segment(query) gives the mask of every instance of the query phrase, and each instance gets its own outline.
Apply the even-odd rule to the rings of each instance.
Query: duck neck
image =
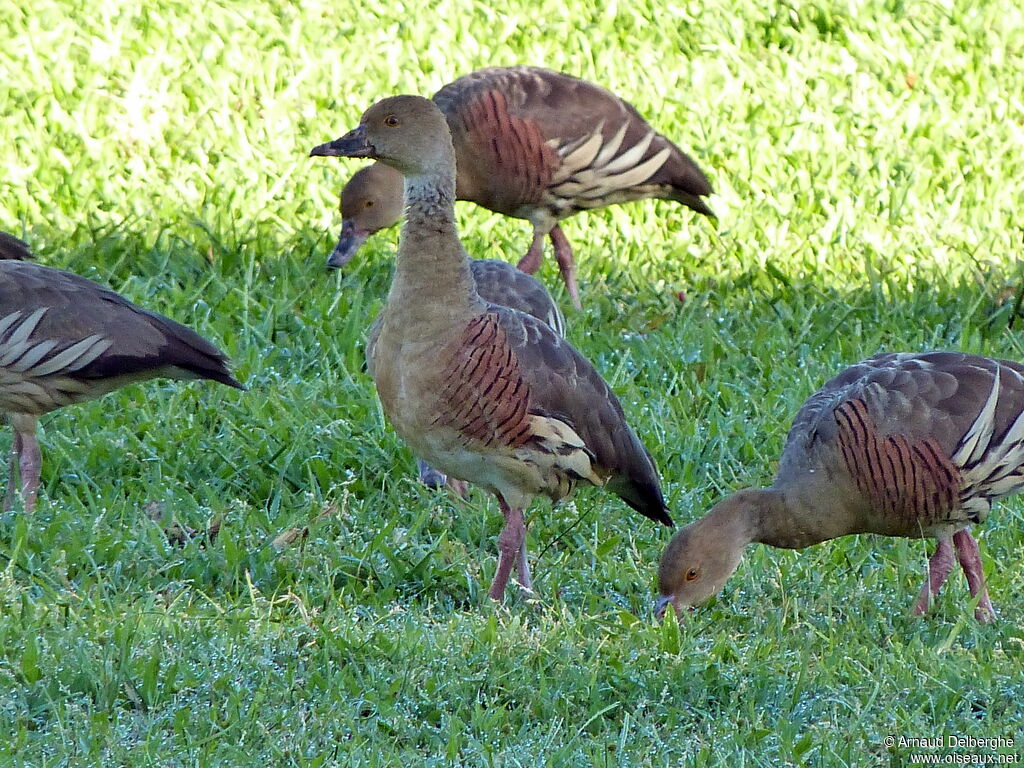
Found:
[[[730,548],[741,552],[748,544],[759,540],[760,529],[761,509],[766,502],[766,490],[746,489],[735,493],[715,505],[705,517],[692,524],[694,528],[698,526],[713,529],[713,533],[703,535],[711,535],[714,539],[730,542]]]
[[[848,531],[834,530],[837,519],[831,519],[828,509],[823,516],[822,510],[805,505],[802,498],[788,490],[773,487],[760,492],[757,520],[754,540],[777,548],[800,549],[842,535]]]
[[[394,277],[388,301],[389,309],[400,309],[407,323],[422,323],[425,316],[458,313],[473,310],[483,311],[484,305],[477,294],[471,272],[469,259],[458,236],[454,218],[454,173],[435,172],[407,176],[405,182],[405,214]]]

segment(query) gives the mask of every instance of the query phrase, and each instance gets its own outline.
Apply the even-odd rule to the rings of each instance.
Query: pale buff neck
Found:
[[[388,313],[411,328],[432,326],[439,322],[456,322],[482,313],[485,306],[477,294],[467,255],[459,239],[454,219],[454,176],[449,172],[434,172],[405,177],[405,215],[395,269],[395,273],[388,299]]]
[[[862,511],[853,507],[840,489],[825,481],[819,482],[815,479],[806,478],[798,485],[779,484],[760,492],[753,540],[776,547],[798,549],[843,536],[868,530]]]
[[[746,489],[737,492],[715,505],[706,516],[692,526],[702,529],[700,535],[708,537],[730,550],[741,551],[750,543],[756,542],[784,548],[800,548],[824,540],[808,532],[783,492],[773,489]]]

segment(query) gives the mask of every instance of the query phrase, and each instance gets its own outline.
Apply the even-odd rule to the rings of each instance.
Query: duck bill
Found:
[[[328,268],[342,268],[349,262],[371,233],[367,231],[358,229],[350,219],[345,219],[343,225],[339,239],[327,262]]]
[[[663,619],[668,606],[672,601],[672,596],[659,596],[655,603],[654,610],[655,618],[659,621]]]
[[[374,148],[367,140],[365,126],[361,124],[338,139],[314,147],[310,152],[310,156],[330,156],[358,158],[363,157],[374,157]]]

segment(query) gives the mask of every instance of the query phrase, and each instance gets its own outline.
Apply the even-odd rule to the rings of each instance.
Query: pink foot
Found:
[[[990,600],[985,583],[984,574],[977,542],[968,530],[964,529],[954,534],[953,541],[958,559],[967,579],[971,595],[978,600],[975,610],[975,618],[982,623],[990,623],[996,619],[996,614]]]
[[[491,599],[499,602],[503,600],[505,591],[513,566],[518,560],[524,544],[526,530],[522,510],[510,507],[499,495],[499,505],[505,519],[505,526],[498,538],[499,558],[498,567],[488,594]]]
[[[953,550],[950,540],[939,540],[937,548],[929,560],[927,569],[928,577],[912,610],[912,614],[916,616],[924,615],[928,611],[931,601],[939,592],[955,562]]]
[[[571,246],[558,224],[549,233],[553,246],[555,257],[571,300],[574,307],[578,310],[582,309],[576,278],[576,268]]]
[[[529,249],[519,262],[517,268],[521,271],[527,274],[533,274],[539,269],[543,254],[544,233],[540,233],[535,229],[532,243]]]

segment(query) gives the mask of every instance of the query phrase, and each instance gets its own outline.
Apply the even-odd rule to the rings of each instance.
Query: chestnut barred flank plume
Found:
[[[871,500],[873,507],[897,519],[904,518],[910,521],[935,522],[945,520],[949,512],[957,506],[960,477],[957,468],[945,457],[933,439],[912,440],[903,435],[883,435],[868,412],[868,406],[863,400],[853,399],[841,404],[833,413],[837,424],[836,443],[842,456],[846,471],[856,484],[861,493]]]
[[[480,205],[513,216],[521,207],[539,205],[543,200],[543,193],[551,183],[560,164],[557,150],[547,144],[537,122],[510,114],[506,97],[501,91],[493,88],[471,97],[458,90],[454,94],[442,88],[434,102],[444,106],[447,96],[452,96],[451,110],[447,112],[450,125],[454,122],[453,141],[463,142],[467,150],[463,154],[472,169],[485,165],[503,170],[502,187],[480,185]]]
[[[905,500],[901,508],[880,504],[878,511],[911,513],[907,525],[923,528],[983,522],[994,498],[1018,492],[1024,484],[1021,467],[1024,462],[1024,366],[1014,362],[952,352],[882,354],[855,365],[829,382],[798,412],[783,458],[783,469],[789,464],[786,454],[808,450],[807,435],[823,445],[833,444],[861,458],[846,466],[846,473],[862,488],[875,488],[875,493],[898,494]]]
[[[953,352],[881,354],[846,369],[809,398],[793,421],[773,487],[762,491],[747,490],[723,500],[705,517],[681,531],[665,551],[659,578],[663,606],[672,601],[679,608],[700,603],[719,590],[738,563],[743,549],[750,541],[795,549],[854,532],[939,540],[929,564],[929,575],[913,610],[924,614],[957,559],[964,570],[979,621],[995,617],[985,586],[977,545],[968,528],[985,520],[995,499],[1024,489],[1024,367],[1018,363]]]
[[[578,212],[646,198],[674,200],[705,216],[715,215],[702,199],[712,193],[712,187],[695,161],[650,126],[631,105],[604,88],[572,76],[535,67],[495,67],[472,72],[441,88],[432,98],[448,122],[457,161],[456,196],[502,214],[530,221],[534,229],[532,244],[518,266],[531,274],[539,268],[545,236],[550,236],[564,282],[575,305],[580,306],[572,249],[558,222]],[[391,170],[363,170],[356,174],[342,192],[343,225],[341,237],[328,263],[336,267],[345,264],[369,235],[399,220],[402,213],[401,178]],[[335,141],[314,148],[313,155],[342,154]]]
[[[445,356],[449,360],[442,376],[443,385],[439,394],[439,407],[443,408],[435,419],[436,423],[451,427],[469,440],[476,442],[482,448],[504,447],[519,448],[531,437],[530,426],[527,416],[530,392],[496,314],[483,314],[473,319]]]
[[[576,77],[535,67],[496,67],[473,72],[440,89],[432,98],[448,119],[456,150],[459,172],[469,178],[466,198],[498,212],[531,220],[547,219],[550,224],[581,210],[650,197],[678,200],[704,215],[714,215],[700,198],[711,194],[712,188],[695,162],[664,137],[656,133],[631,105],[603,88]]]
[[[469,265],[474,284],[479,295],[487,303],[506,307],[531,315],[551,327],[556,334],[564,336],[564,318],[546,288],[535,278],[518,270],[507,262],[494,260],[472,260]],[[420,481],[430,487],[439,487],[447,483],[458,490],[459,481],[452,481],[425,462],[418,460]],[[379,315],[369,332],[367,346],[367,363],[372,375],[372,358],[383,317]],[[452,386],[453,382],[449,381],[444,386]]]
[[[650,518],[671,525],[652,458],[627,423],[618,400],[590,364],[542,319],[512,307],[485,302],[477,288],[476,269],[459,242],[454,221],[455,152],[441,112],[431,101],[408,95],[383,100],[366,111],[359,126],[331,144],[338,154],[373,157],[404,172],[407,208],[393,281],[386,305],[370,336],[369,367],[388,420],[417,456],[448,476],[474,483],[496,495],[506,523],[499,540],[500,559],[489,595],[500,601],[514,567],[524,588],[532,587],[525,545],[526,528],[522,510],[538,495],[560,500],[581,483],[604,486]]]
[[[233,387],[242,388],[227,369],[227,356],[192,330],[163,316],[139,308],[120,295],[78,275],[24,261],[0,259],[0,410],[14,429],[14,456],[4,509],[13,504],[15,463],[21,475],[21,490],[28,512],[34,504],[41,463],[35,435],[37,417],[57,408],[95,398],[128,384],[160,376],[181,379],[207,378]]]

